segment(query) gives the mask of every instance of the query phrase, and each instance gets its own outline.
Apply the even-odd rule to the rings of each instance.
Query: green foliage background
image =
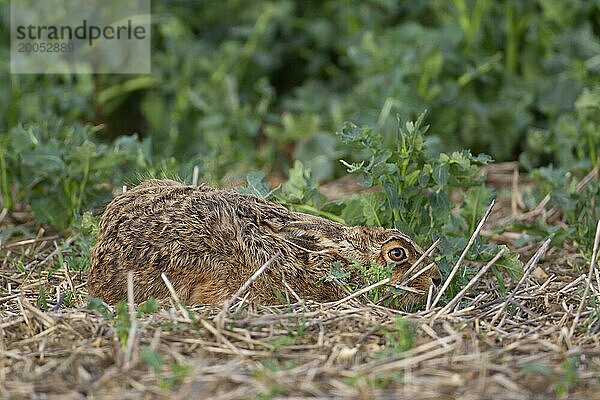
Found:
[[[552,203],[560,206],[574,223],[584,214],[584,222],[567,233],[578,233],[582,242],[590,239],[600,208],[598,184],[576,195],[575,183],[598,162],[600,142],[600,1],[594,0],[446,0],[210,1],[154,0],[153,4],[152,67],[151,75],[10,75],[8,1],[0,2],[0,118],[0,190],[5,208],[26,201],[40,220],[61,230],[74,225],[84,211],[97,208],[111,196],[110,189],[144,176],[166,173],[190,180],[193,165],[199,165],[202,179],[217,184],[224,179],[240,179],[253,170],[272,176],[289,174],[289,180],[275,197],[301,209],[347,222],[396,226],[430,241],[440,227],[459,236],[468,235],[493,195],[473,178],[474,167],[490,160],[479,153],[487,153],[496,161],[519,160],[523,169],[535,170],[541,183],[537,195],[552,194]],[[383,187],[383,195],[364,196],[336,204],[326,203],[316,192],[319,183],[343,175],[351,164],[371,184]],[[426,108],[429,128],[418,148],[400,148],[398,129],[417,119]],[[450,216],[449,194],[455,187],[472,188],[457,218]],[[247,180],[266,195],[269,189],[258,174],[250,174]],[[421,197],[421,188],[429,191],[428,198]]]

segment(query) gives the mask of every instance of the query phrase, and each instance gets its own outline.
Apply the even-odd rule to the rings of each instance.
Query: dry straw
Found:
[[[127,275],[129,330],[126,343],[118,342],[115,323],[94,311],[87,311],[86,274],[70,265],[73,246],[56,244],[56,236],[41,234],[32,240],[10,239],[0,245],[0,398],[177,398],[245,399],[262,397],[295,398],[495,398],[510,399],[555,398],[564,393],[570,398],[595,398],[600,390],[597,378],[600,367],[600,323],[598,309],[600,285],[597,263],[600,237],[600,222],[589,261],[575,247],[551,248],[549,240],[516,248],[526,262],[523,277],[515,284],[508,284],[506,297],[500,294],[490,270],[504,253],[500,251],[485,265],[470,264],[479,271],[447,305],[439,304],[447,285],[436,297],[430,292],[425,310],[408,313],[358,301],[361,293],[332,304],[318,304],[302,299],[302,295],[289,289],[289,305],[261,306],[247,301],[248,288],[276,259],[271,259],[222,306],[184,307],[167,276],[162,275],[171,295],[154,314],[136,316],[134,274]],[[515,217],[509,201],[490,217],[491,205],[470,240],[482,233],[481,226]],[[495,240],[506,242],[525,237],[519,232],[494,233]],[[403,278],[401,284],[427,266],[415,264],[412,274]],[[452,270],[456,274],[468,250],[469,244]],[[512,166],[502,179],[509,182],[514,178]],[[548,214],[537,210],[532,219]],[[58,265],[59,253],[67,264]],[[5,223],[12,217],[0,214]],[[379,286],[363,289],[362,294]]]

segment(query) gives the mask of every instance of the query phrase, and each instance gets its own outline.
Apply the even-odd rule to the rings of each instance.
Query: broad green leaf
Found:
[[[160,354],[153,350],[148,346],[144,346],[141,351],[144,362],[158,374],[161,370],[162,366],[164,362]]]
[[[373,193],[364,193],[366,194],[361,194],[360,199],[361,205],[366,222],[367,225],[374,226],[381,226],[381,222],[379,218],[379,211],[382,205],[381,201],[378,195]]]
[[[362,202],[359,196],[352,196],[344,201],[345,207],[342,212],[341,216],[348,225],[359,225],[365,223],[366,219],[363,210]]]
[[[484,186],[477,186],[470,189],[467,193],[463,204],[461,208],[461,214],[468,223],[470,232],[473,232],[479,220],[483,215],[487,207],[491,201],[493,195],[490,189],[489,189]]]
[[[436,163],[433,168],[432,175],[433,179],[439,187],[443,187],[448,183],[449,169],[448,164],[444,163]]]
[[[246,175],[247,187],[243,188],[242,192],[255,195],[263,198],[267,198],[271,192],[270,188],[264,181],[265,173],[261,172],[250,172]]]

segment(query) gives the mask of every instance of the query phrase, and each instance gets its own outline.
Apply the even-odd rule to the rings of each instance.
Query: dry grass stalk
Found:
[[[54,327],[56,323],[53,318],[50,317],[31,304],[26,297],[21,297],[19,300],[19,304],[20,304],[35,317],[44,325],[48,328]],[[23,313],[25,312],[23,309]]]
[[[128,271],[127,278],[127,286],[128,308],[130,324],[126,345],[125,351],[124,362],[124,369],[129,369],[132,364],[132,356],[136,338],[138,324],[136,316],[136,312],[134,296],[134,284],[133,280],[134,276],[133,271]]]
[[[298,303],[302,303],[303,301],[299,295],[295,292],[293,288],[291,288],[285,279],[285,277],[282,277],[282,281],[287,290],[289,291],[296,300]],[[247,293],[246,296],[248,295]]]
[[[349,301],[369,292],[370,291],[382,286],[388,285],[392,279],[387,278],[363,288],[349,295],[344,298],[332,303],[326,307],[333,308],[338,306]]]
[[[467,254],[484,224],[490,214],[495,203],[495,200],[493,200],[483,216],[480,220],[475,230],[471,236],[465,248],[450,273],[431,305],[431,308],[434,308],[437,304],[450,284]]]
[[[0,213],[0,223],[1,225],[8,213],[8,208],[4,207]]]
[[[27,239],[19,241],[4,245],[3,248],[6,249],[14,248],[19,247],[28,246],[33,244],[42,242],[55,240],[59,238],[59,236],[57,235],[51,235],[53,236],[43,237],[38,236],[36,237],[31,239]]]
[[[406,279],[405,281],[400,283],[400,285],[405,284],[407,284],[418,278],[421,275],[426,272],[430,269],[436,265],[433,263],[431,263],[425,266],[417,272],[413,274],[410,278]]]
[[[588,276],[584,292],[582,297],[570,330],[569,335],[572,336],[576,327],[578,323],[585,303],[586,303],[590,291],[590,287],[594,274],[595,267],[597,262],[598,250],[600,242],[600,219],[597,224],[593,246],[592,256],[590,262]]]
[[[251,276],[224,304],[221,313],[218,314],[215,320],[219,329],[222,329],[224,321],[223,318],[227,313],[230,307],[236,299],[240,296],[261,276],[264,271],[272,265],[281,254],[279,251],[278,251]]]
[[[451,309],[455,307],[465,295],[479,280],[498,260],[504,253],[506,249],[502,249],[481,269],[456,296],[434,316],[434,320],[438,318],[441,314],[446,313]]]
[[[162,272],[161,277],[167,287],[172,298],[176,305],[179,309],[182,316],[187,322],[191,322],[189,315],[185,307],[181,301],[172,284],[164,272],[163,274]]]
[[[199,183],[200,169],[198,165],[196,165],[193,167],[192,184],[194,186],[198,186]]]
[[[432,284],[429,288],[428,295],[427,297],[425,311],[429,311],[431,307],[431,302],[433,298],[433,295],[434,287]]]
[[[207,305],[188,308],[196,317],[192,322],[176,296],[161,302],[157,312],[136,316],[137,331],[129,336],[124,351],[115,339],[116,322],[95,311],[87,311],[86,274],[71,261],[72,249],[53,239],[0,249],[0,398],[191,398],[200,396],[217,399],[278,398],[402,398],[420,399],[481,398],[523,399],[538,398],[595,398],[600,389],[597,374],[600,364],[600,320],[590,297],[600,294],[597,264],[589,275],[588,263],[568,241],[564,248],[549,248],[549,243],[524,245],[516,249],[527,262],[524,276],[504,299],[499,295],[486,263],[469,282],[470,289],[460,293],[446,306],[409,313],[352,300],[335,305],[305,301],[288,289],[290,303],[268,307],[246,302],[248,291],[235,298],[225,314],[227,323],[219,328],[213,321],[224,309]],[[508,201],[505,208],[495,209],[487,223],[512,213]],[[56,269],[55,258],[61,253],[70,267]],[[160,357],[159,364],[150,365],[147,351]],[[509,186],[513,166],[501,177]],[[523,237],[521,232],[508,232],[510,241]],[[574,378],[566,375],[574,360]],[[127,297],[131,322],[133,300]],[[47,301],[49,311],[45,312],[39,308]],[[587,271],[580,279],[579,267]],[[578,329],[584,320],[588,329]],[[534,273],[538,266],[545,274]]]
[[[547,239],[538,250],[531,258],[525,266],[524,268],[524,272],[522,276],[506,299],[501,308],[497,311],[491,322],[492,326],[496,321],[502,314],[506,308],[507,304],[512,300],[522,284],[529,276],[536,266],[541,257],[545,254],[550,244],[551,240]],[[498,329],[502,324],[502,320],[498,325]]]

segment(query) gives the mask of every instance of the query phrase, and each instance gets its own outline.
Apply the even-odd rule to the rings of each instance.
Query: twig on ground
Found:
[[[431,309],[435,307],[447,289],[458,270],[461,264],[469,250],[473,244],[479,232],[483,226],[489,215],[495,203],[494,199],[489,206],[485,213],[479,222],[476,228],[459,258],[442,287],[435,298],[431,305]]]
[[[38,237],[30,239],[27,239],[7,244],[2,247],[6,249],[13,248],[22,246],[31,245],[37,243],[54,240],[58,239],[60,237],[57,235],[51,235],[53,236],[42,237]]]
[[[225,344],[228,348],[236,354],[241,354],[240,350],[235,346],[226,338],[220,333],[221,329],[217,329],[204,319],[200,320],[201,325],[211,333],[220,341]]]
[[[162,274],[161,272],[161,277],[168,289],[172,298],[179,309],[183,317],[186,321],[187,322],[191,322],[191,320],[187,311],[185,307],[181,301],[172,284],[164,272]]]
[[[340,305],[358,297],[363,294],[382,286],[389,284],[392,278],[385,278],[385,279],[363,288],[347,296],[340,300],[334,302],[328,305],[325,309],[329,309]]]
[[[224,317],[227,313],[232,303],[240,296],[251,286],[253,282],[257,280],[264,271],[272,265],[281,254],[278,250],[274,255],[255,272],[230,298],[225,302],[221,311],[215,318],[216,324],[219,329],[222,329],[224,324]]]
[[[523,275],[505,301],[500,309],[496,313],[491,321],[490,325],[494,325],[496,321],[506,308],[508,304],[514,297],[521,285],[535,268],[539,260],[546,252],[550,244],[551,240],[547,239],[538,250],[531,258],[525,266]],[[502,326],[502,321],[498,324],[498,328]]]
[[[598,249],[600,242],[600,219],[597,224],[597,228],[595,233],[595,237],[593,247],[592,256],[590,262],[588,277],[585,288],[584,293],[582,297],[570,330],[568,335],[572,336],[576,327],[578,323],[585,303],[586,303],[590,290],[590,286],[594,275],[594,271],[597,259],[598,253]]]
[[[36,307],[33,306],[24,296],[19,298],[19,302],[23,305],[23,307],[33,314],[40,322],[48,328],[52,327],[57,323],[53,318],[46,314]]]
[[[502,249],[481,269],[456,296],[433,317],[434,320],[438,318],[442,314],[447,312],[455,306],[462,298],[479,280],[498,260],[504,253],[506,249]]]
[[[134,295],[134,283],[133,281],[134,275],[133,271],[129,270],[127,274],[127,288],[128,308],[129,314],[130,326],[127,339],[124,360],[124,369],[127,370],[133,366],[132,362],[132,358],[133,350],[135,343],[137,331],[137,322]]]

